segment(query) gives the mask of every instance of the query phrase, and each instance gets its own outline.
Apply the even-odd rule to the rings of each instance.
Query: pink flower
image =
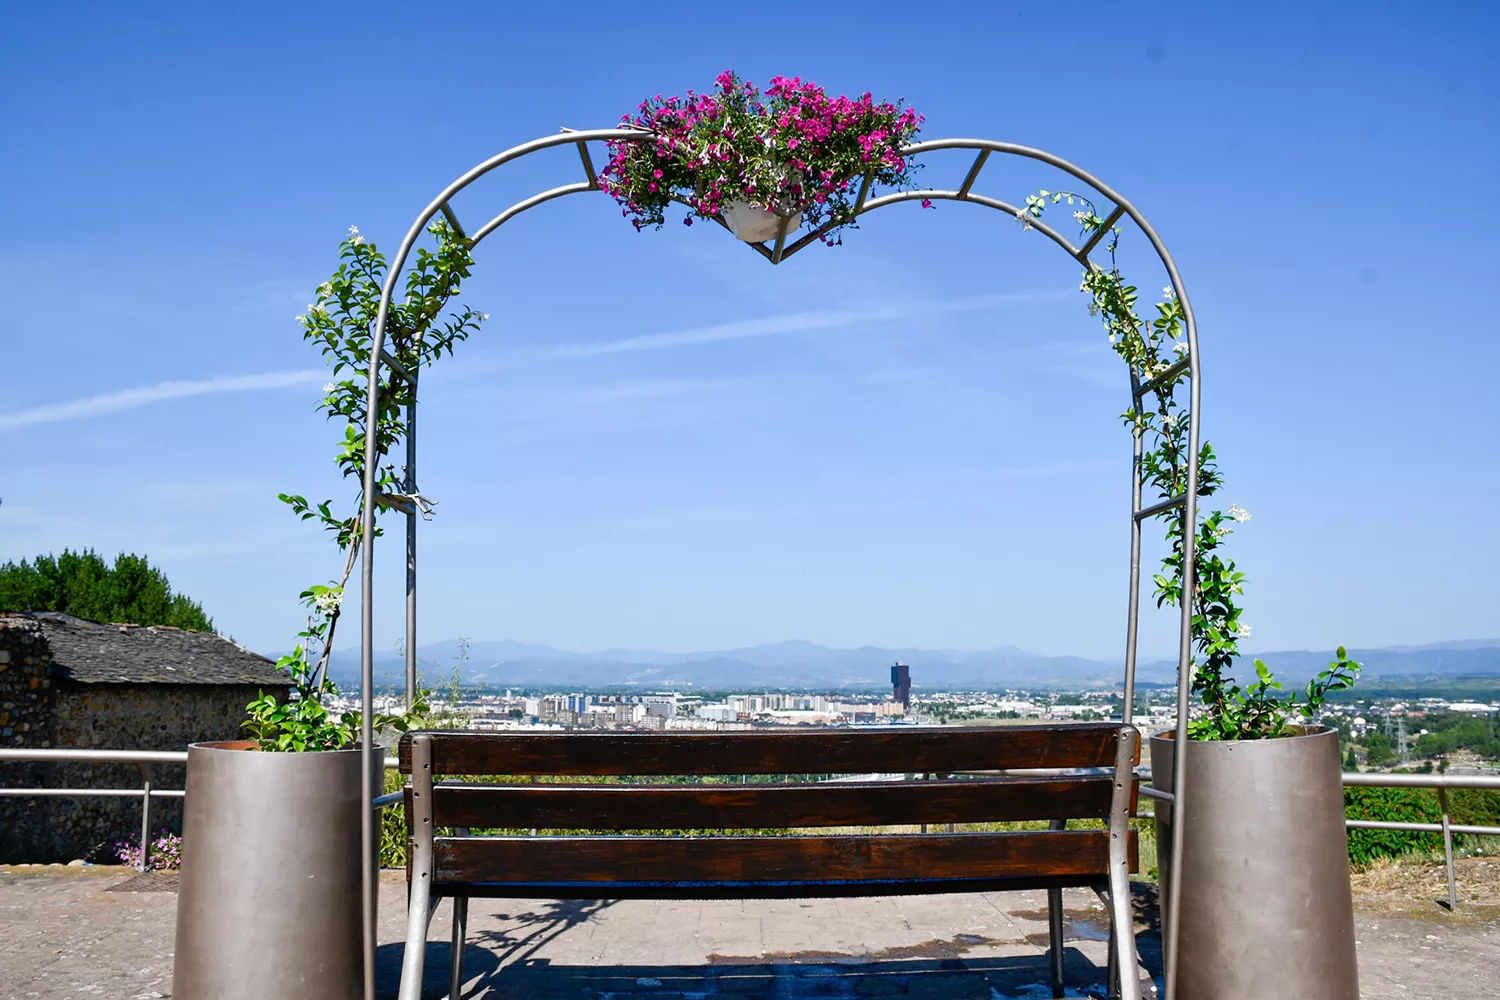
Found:
[[[930,209],[934,207],[931,199],[923,199],[921,202],[921,207],[924,209]]]

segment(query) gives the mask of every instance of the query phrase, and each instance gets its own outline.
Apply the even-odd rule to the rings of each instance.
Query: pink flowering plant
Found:
[[[901,151],[918,133],[923,118],[901,100],[876,102],[868,92],[855,99],[829,96],[821,86],[798,78],[774,77],[765,93],[728,70],[720,74],[712,93],[650,98],[640,103],[637,114],[622,116],[623,125],[652,132],[654,138],[610,142],[611,158],[599,177],[600,187],[614,197],[637,229],[663,225],[667,208],[675,201],[689,208],[683,224],[691,225],[694,218],[715,219],[729,204],[744,203],[789,218],[801,214],[806,225],[830,246],[841,241],[838,231],[853,223],[860,190],[866,185],[908,189],[917,165]]]
[[[159,870],[178,870],[181,866],[181,855],[182,837],[164,829],[159,831],[155,839],[151,841],[151,846],[149,858],[152,868]],[[140,869],[143,864],[142,850],[138,838],[133,837],[115,845],[116,856],[123,865]]]

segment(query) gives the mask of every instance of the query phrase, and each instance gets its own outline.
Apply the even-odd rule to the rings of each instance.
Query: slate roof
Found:
[[[243,648],[223,636],[165,626],[148,627],[99,623],[55,611],[0,615],[0,625],[15,617],[32,621],[42,628],[52,653],[54,667],[61,678],[84,683],[165,684],[235,684],[285,687],[289,679],[271,660]]]

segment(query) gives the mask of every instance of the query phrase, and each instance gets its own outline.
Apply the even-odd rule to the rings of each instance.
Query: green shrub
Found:
[[[1455,789],[1448,792],[1451,821],[1456,824],[1465,825],[1500,827],[1500,791],[1477,789]]]
[[[399,802],[380,810],[380,827],[379,866],[386,868],[405,868],[407,860],[406,827],[404,808]],[[405,783],[405,776],[395,769],[387,769],[384,774],[383,793],[401,792]]]
[[[1394,822],[1436,823],[1442,821],[1436,791],[1416,788],[1386,788],[1366,786],[1351,786],[1344,789],[1345,812],[1348,819]],[[1348,849],[1350,862],[1361,865],[1368,864],[1378,857],[1396,857],[1419,851],[1442,850],[1441,834],[1403,831],[1350,829],[1348,833]]]
[[[1441,809],[1436,789],[1354,786],[1344,789],[1346,816],[1350,819],[1396,822],[1441,823]],[[1383,830],[1350,830],[1348,836],[1350,861],[1357,864],[1367,864],[1378,857],[1396,857],[1415,852],[1436,852],[1442,850],[1442,834]],[[1477,789],[1458,789],[1449,791],[1450,822],[1457,825],[1500,826],[1500,792]],[[1456,834],[1455,846],[1479,844],[1493,839]]]

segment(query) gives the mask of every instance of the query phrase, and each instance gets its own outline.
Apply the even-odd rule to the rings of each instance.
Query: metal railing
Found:
[[[186,765],[188,758],[187,751],[144,751],[101,749],[38,748],[34,749],[0,749],[0,762],[135,764],[141,773],[141,788],[75,788],[0,787],[0,797],[141,798],[141,860],[137,870],[144,872],[150,870],[150,803],[152,798],[185,798],[185,789],[166,789],[154,787],[150,768],[154,764]],[[376,810],[401,800],[400,792],[375,798]],[[398,768],[398,761],[389,758],[384,762],[387,769]]]
[[[118,764],[135,764],[141,773],[141,789],[99,788],[20,788],[0,787],[0,797],[139,797],[141,801],[141,860],[138,870],[144,872],[150,870],[150,803],[152,798],[184,798],[185,790],[154,788],[150,769],[153,764],[187,764],[187,751],[149,751],[58,749],[0,749],[0,762],[91,763]]]
[[[1342,786],[1430,788],[1437,791],[1442,819],[1439,823],[1425,823],[1345,819],[1346,830],[1359,829],[1441,833],[1443,836],[1449,912],[1457,912],[1458,904],[1452,842],[1453,834],[1463,834],[1500,837],[1500,826],[1452,824],[1447,793],[1449,789],[1476,789],[1500,791],[1500,775],[1463,775],[1445,774],[1345,772],[1342,776]],[[1144,783],[1151,781],[1151,769],[1139,768],[1136,773],[1143,783],[1139,789],[1141,795],[1154,800],[1171,801],[1171,795]]]
[[[1458,904],[1454,866],[1452,838],[1455,833],[1500,836],[1500,827],[1452,824],[1447,793],[1450,788],[1500,790],[1500,775],[1402,774],[1390,774],[1347,772],[1342,775],[1344,787],[1358,786],[1432,788],[1437,791],[1441,813],[1441,823],[1419,823],[1346,819],[1346,829],[1362,829],[1416,832],[1440,832],[1443,836],[1449,910],[1457,913]]]

